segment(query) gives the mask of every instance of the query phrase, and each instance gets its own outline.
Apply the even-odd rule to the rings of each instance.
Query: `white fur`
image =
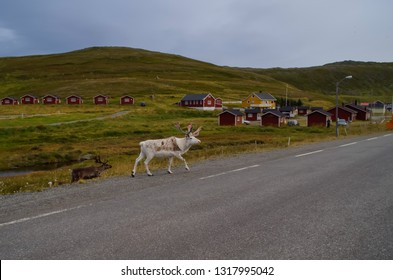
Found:
[[[154,157],[169,158],[168,174],[172,174],[171,167],[173,162],[173,158],[175,157],[183,161],[185,165],[186,170],[189,170],[186,160],[181,156],[185,153],[194,145],[202,142],[194,136],[199,136],[200,127],[198,130],[194,133],[189,132],[186,137],[182,138],[173,137],[162,139],[152,140],[148,140],[140,142],[141,151],[137,159],[136,159],[132,173],[132,177],[134,177],[136,173],[136,169],[139,162],[144,158],[146,158],[145,162],[144,162],[147,174],[151,177],[153,175],[149,169],[148,164]]]

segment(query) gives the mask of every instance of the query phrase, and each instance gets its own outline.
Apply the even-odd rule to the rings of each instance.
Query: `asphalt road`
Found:
[[[156,170],[154,177],[147,177],[140,168],[136,178],[126,176],[58,188],[38,193],[13,195],[0,197],[0,259],[302,259],[393,259],[393,134],[380,135],[327,142],[257,154],[250,154],[189,165],[192,171],[188,172],[179,167],[173,170],[173,175],[165,174],[165,170]]]

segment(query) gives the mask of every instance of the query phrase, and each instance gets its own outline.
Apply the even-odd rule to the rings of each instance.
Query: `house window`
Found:
[[[74,103],[78,100],[74,97],[73,97],[69,100]]]
[[[207,105],[211,105],[212,103],[212,101],[210,100],[208,100]]]

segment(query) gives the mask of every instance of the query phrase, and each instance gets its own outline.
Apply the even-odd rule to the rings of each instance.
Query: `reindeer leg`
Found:
[[[153,176],[153,175],[150,171],[148,165],[150,161],[151,161],[154,156],[147,156],[147,157],[144,163],[145,165],[146,171],[148,176]]]
[[[179,154],[175,156],[177,157],[177,158],[183,161],[185,165],[185,168],[188,172],[190,169],[185,159]]]
[[[72,171],[71,176],[72,174],[71,178],[72,176],[71,183],[71,184],[79,180],[79,175],[75,172],[77,171]]]
[[[136,160],[132,172],[131,176],[134,177],[135,177],[137,166],[141,159],[142,160],[144,157],[144,155],[142,151]]]
[[[173,171],[172,173],[171,168],[173,161],[173,157],[169,157],[169,163],[168,172],[169,174],[173,174]]]

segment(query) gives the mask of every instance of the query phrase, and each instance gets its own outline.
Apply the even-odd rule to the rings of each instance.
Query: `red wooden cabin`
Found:
[[[182,98],[179,104],[181,106],[193,108],[197,109],[210,110],[214,110],[216,107],[216,99],[209,93],[205,93],[201,94],[188,94]],[[221,105],[222,107],[222,102]]]
[[[134,102],[134,98],[128,95],[124,95],[126,96],[122,96],[120,99],[120,104],[123,105],[133,105],[135,101]]]
[[[101,94],[99,95],[97,95],[93,97],[93,103],[97,105],[107,105],[109,102],[109,97]]]
[[[264,126],[269,126],[282,127],[280,126],[286,123],[286,119],[285,115],[277,110],[270,110],[266,112],[261,116],[261,125]]]
[[[21,97],[21,104],[35,104],[39,103],[39,99],[36,97],[32,95],[28,94]]]
[[[320,126],[327,127],[331,121],[331,114],[328,112],[324,110],[320,109],[316,110],[314,110],[314,111],[306,115],[307,117],[307,126]]]
[[[231,126],[241,125],[243,122],[243,115],[240,111],[240,110],[231,109],[231,110],[228,109],[219,114],[218,124],[221,126],[222,126],[226,125]]]
[[[19,103],[19,102],[16,98],[12,97],[4,97],[6,98],[2,98],[1,101],[1,105],[18,105]]]
[[[47,95],[42,98],[42,103],[45,104],[59,104],[61,103],[61,99],[58,97],[54,95]]]
[[[76,105],[81,104],[83,103],[83,99],[79,96],[75,95],[71,95],[66,98],[66,103],[70,105]]]

